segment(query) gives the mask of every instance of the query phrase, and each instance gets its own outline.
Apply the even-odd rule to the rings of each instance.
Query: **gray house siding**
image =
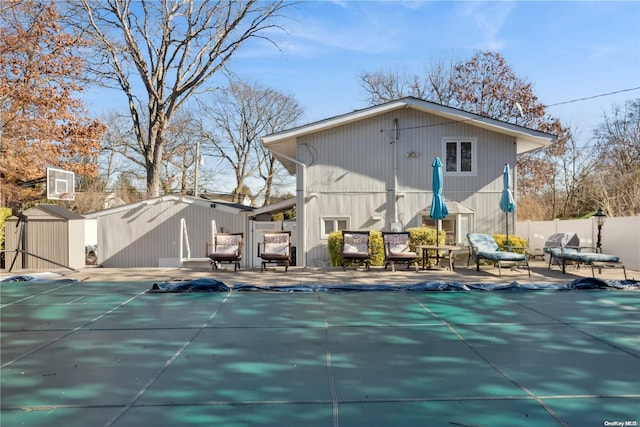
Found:
[[[327,239],[321,237],[322,224],[321,219],[327,217],[338,217],[347,218],[350,222],[350,228],[356,230],[383,230],[385,223],[385,212],[388,204],[386,192],[382,191],[377,193],[329,193],[319,194],[317,198],[312,198],[306,202],[307,212],[311,212],[306,226],[307,240],[307,259],[311,265],[318,264],[322,261],[329,261],[329,256],[327,245]],[[372,220],[372,216],[381,216],[382,220]]]
[[[444,141],[446,137],[471,138],[476,142],[474,174],[466,176],[444,173],[444,194],[446,199],[462,203],[475,211],[473,230],[481,232],[495,232],[504,230],[504,215],[499,210],[498,205],[502,189],[502,171],[505,163],[509,163],[515,171],[516,155],[515,138],[464,123],[444,123],[442,118],[412,109],[405,109],[390,112],[299,138],[297,158],[307,165],[306,172],[305,193],[317,195],[306,200],[308,256],[310,260],[327,260],[326,239],[321,238],[321,218],[326,217],[349,217],[351,229],[374,230],[389,230],[393,222],[401,222],[405,228],[422,225],[420,212],[427,210],[431,203],[432,161],[437,156],[445,162]],[[396,204],[396,193],[402,194]],[[371,219],[378,216],[383,219],[379,220]]]
[[[186,234],[192,258],[206,258],[206,245],[211,242],[211,221],[215,219],[218,232],[242,232],[246,234],[246,216],[239,210],[208,202],[193,202],[180,197],[165,197],[150,203],[143,202],[121,208],[91,214],[89,217],[96,217],[98,221],[98,263],[105,267],[116,267],[120,268],[141,267],[176,266],[181,262],[180,256],[186,257],[186,238],[181,239],[182,218],[186,226]]]
[[[297,174],[297,189],[299,247],[308,247],[306,260],[309,264],[328,258],[322,249],[326,242],[319,229],[323,215],[349,216],[349,227],[371,230],[390,229],[392,224],[400,222],[405,228],[422,224],[421,214],[431,204],[431,162],[438,156],[446,166],[445,138],[450,137],[474,141],[473,173],[453,174],[444,172],[444,195],[460,213],[455,219],[457,241],[462,244],[465,231],[497,232],[504,218],[497,207],[502,185],[501,173],[506,162],[515,170],[516,155],[548,146],[556,140],[553,135],[416,98],[406,97],[401,99],[351,112],[263,137],[263,142],[289,172]]]

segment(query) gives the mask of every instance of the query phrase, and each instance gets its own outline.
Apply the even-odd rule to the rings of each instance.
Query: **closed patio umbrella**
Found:
[[[509,234],[508,218],[509,214],[515,211],[515,202],[511,191],[510,184],[510,169],[509,164],[505,164],[503,171],[503,189],[499,205],[501,210],[505,213],[506,223],[506,236],[505,245],[509,244],[508,238]]]
[[[432,201],[430,211],[430,218],[436,220],[436,228],[437,232],[436,237],[436,245],[438,245],[439,225],[440,220],[446,218],[448,214],[448,210],[445,203],[445,199],[442,193],[443,187],[443,179],[442,164],[439,157],[435,157],[432,163],[433,172],[432,183],[433,200]]]

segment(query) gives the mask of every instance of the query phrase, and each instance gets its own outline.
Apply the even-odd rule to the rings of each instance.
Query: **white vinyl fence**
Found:
[[[607,218],[602,228],[601,233],[602,252],[619,256],[628,269],[640,270],[640,215],[630,217],[621,217]],[[528,242],[529,248],[533,250],[542,250],[545,242],[551,234],[562,232],[576,233],[580,239],[580,246],[596,247],[598,230],[594,217],[589,219],[571,220],[536,221],[522,221],[516,223],[516,235],[525,238]]]

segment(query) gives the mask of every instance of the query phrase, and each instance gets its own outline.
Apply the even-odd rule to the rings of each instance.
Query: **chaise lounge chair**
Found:
[[[280,232],[269,232],[264,234],[263,238],[262,249],[260,243],[258,243],[258,256],[262,259],[261,268],[261,272],[266,268],[266,264],[275,264],[279,266],[284,266],[286,272],[291,262],[291,233],[288,231],[284,231]]]
[[[342,231],[343,238],[342,245],[343,270],[346,270],[346,264],[349,262],[354,262],[358,264],[365,264],[367,271],[370,267],[370,258],[368,246],[369,246],[369,231]]]
[[[469,233],[467,237],[471,247],[473,257],[475,258],[477,266],[477,271],[480,271],[480,260],[485,259],[491,261],[498,267],[499,273],[501,277],[501,266],[507,266],[512,267],[517,266],[526,267],[530,278],[530,271],[528,261],[526,255],[513,252],[501,251],[493,238],[489,234]]]
[[[240,267],[240,263],[242,255],[243,233],[218,233],[215,238],[213,249],[214,250],[207,255],[210,259],[210,270],[217,269],[219,263],[225,262],[234,264],[234,271],[237,271]],[[212,245],[209,244],[208,247]]]
[[[385,253],[385,270],[390,263],[392,272],[395,272],[395,263],[407,263],[407,269],[410,269],[411,262],[415,264],[416,271],[418,271],[418,253],[410,251],[409,240],[409,232],[382,232],[383,241]]]
[[[607,254],[590,252],[581,252],[581,247],[547,247],[543,250],[550,255],[548,268],[551,269],[552,260],[556,260],[561,266],[563,274],[566,272],[566,265],[567,261],[571,263],[590,265],[592,270],[592,277],[595,277],[595,268],[601,269],[604,268],[622,268],[624,274],[625,280],[627,279],[626,270],[624,265],[617,256]]]

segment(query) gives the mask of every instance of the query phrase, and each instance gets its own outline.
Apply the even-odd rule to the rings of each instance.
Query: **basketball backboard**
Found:
[[[46,168],[46,173],[47,181],[46,183],[47,199],[52,200],[75,200],[75,176],[74,172],[53,168]]]

